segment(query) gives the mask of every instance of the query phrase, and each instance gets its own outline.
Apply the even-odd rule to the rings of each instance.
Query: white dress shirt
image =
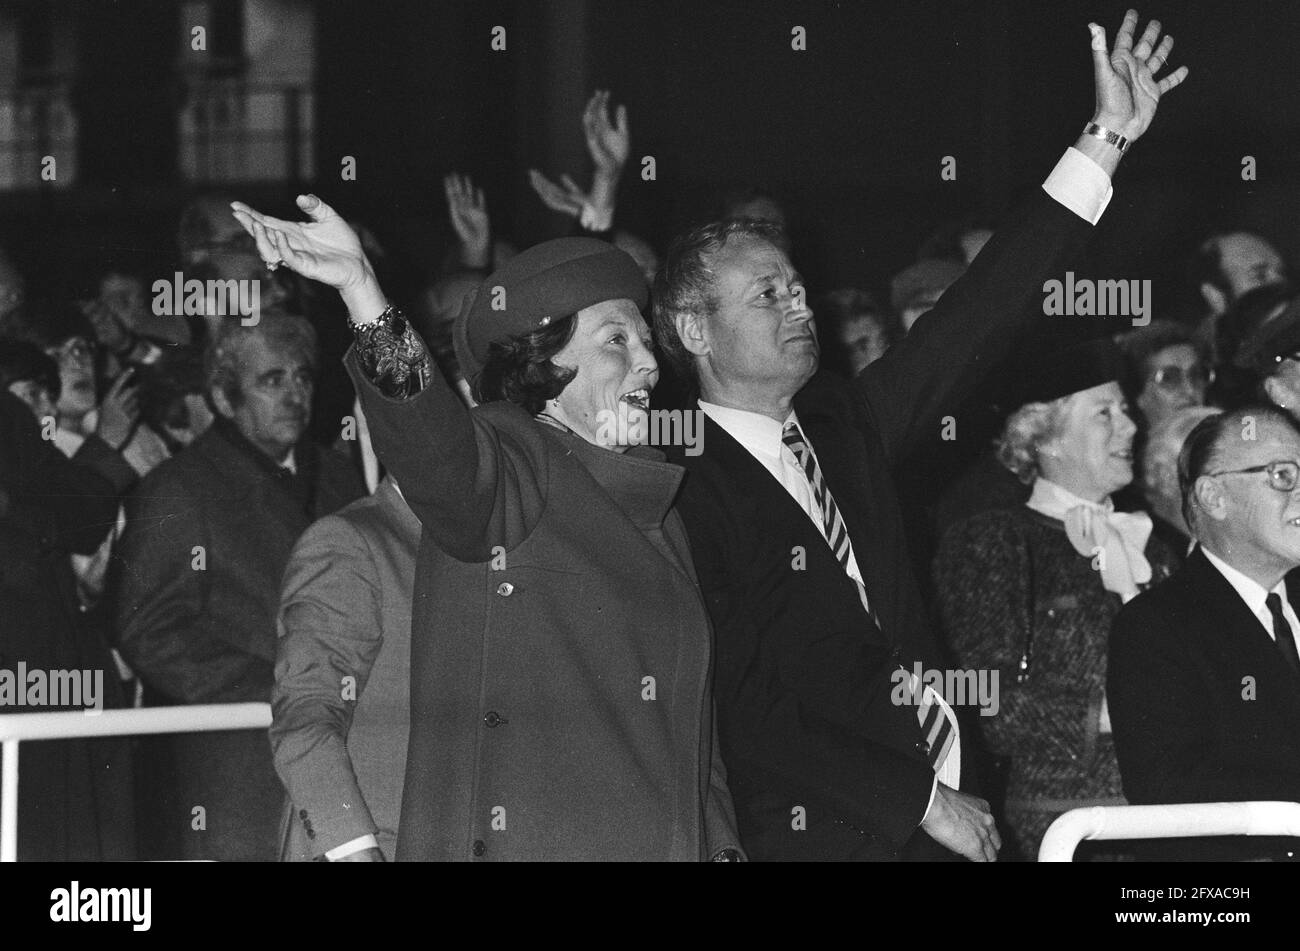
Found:
[[[1213,566],[1220,572],[1246,604],[1271,639],[1276,640],[1273,623],[1273,616],[1266,603],[1269,593],[1276,593],[1280,598],[1283,616],[1291,629],[1293,639],[1300,630],[1300,619],[1288,600],[1285,579],[1281,581],[1270,591],[1211,552],[1202,543],[1201,550]],[[1300,640],[1296,648],[1300,651]]]

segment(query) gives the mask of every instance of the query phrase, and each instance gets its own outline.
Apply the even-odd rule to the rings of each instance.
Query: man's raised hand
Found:
[[[490,220],[482,188],[475,188],[471,179],[467,176],[450,173],[444,179],[444,190],[447,198],[450,221],[461,246],[461,262],[464,266],[474,268],[485,268],[491,263],[491,235]]]
[[[1134,34],[1139,18],[1136,10],[1129,9],[1115,39],[1114,48],[1108,52],[1105,30],[1096,23],[1090,23],[1096,97],[1094,122],[1133,141],[1145,132],[1154,118],[1161,96],[1180,84],[1188,74],[1187,66],[1180,67],[1159,81],[1155,77],[1165,66],[1174,44],[1172,35],[1160,40],[1161,24],[1153,19],[1134,46]]]
[[[588,150],[598,175],[602,174],[617,179],[628,158],[630,150],[630,136],[626,106],[618,106],[615,115],[615,121],[611,122],[609,107],[610,91],[598,89],[591,97],[585,107],[582,120]]]

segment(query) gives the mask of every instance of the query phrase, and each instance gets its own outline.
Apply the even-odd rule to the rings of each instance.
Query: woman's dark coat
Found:
[[[615,453],[539,422],[515,405],[498,401],[467,412],[439,375],[424,391],[405,401],[386,398],[366,377],[351,354],[348,359],[379,457],[394,474],[425,529],[417,568],[412,636],[411,731],[397,854],[399,860],[701,860],[738,845],[725,777],[714,739],[710,682],[710,629],[682,526],[672,506],[683,472],[651,448]]]

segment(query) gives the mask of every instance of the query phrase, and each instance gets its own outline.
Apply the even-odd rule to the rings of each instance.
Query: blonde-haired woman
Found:
[[[1033,490],[1023,507],[986,512],[953,526],[945,535],[935,562],[936,587],[949,642],[962,668],[998,671],[997,712],[979,718],[985,744],[993,754],[1010,758],[1004,819],[1024,858],[1035,857],[1044,832],[1056,817],[1072,808],[1123,803],[1104,696],[1108,636],[1112,619],[1124,602],[1171,572],[1174,556],[1152,533],[1147,514],[1116,512],[1110,496],[1133,481],[1133,444],[1136,431],[1119,385],[1119,353],[1107,339],[1068,349],[1045,361],[1027,388],[1028,401],[1008,417],[999,446],[999,460]]]

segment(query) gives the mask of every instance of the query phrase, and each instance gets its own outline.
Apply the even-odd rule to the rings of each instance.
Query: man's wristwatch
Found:
[[[710,861],[715,862],[743,862],[743,855],[736,848],[727,848],[720,851],[713,856]]]
[[[1130,144],[1127,138],[1096,123],[1090,123],[1085,127],[1084,134],[1103,140],[1117,149],[1123,156]]]

